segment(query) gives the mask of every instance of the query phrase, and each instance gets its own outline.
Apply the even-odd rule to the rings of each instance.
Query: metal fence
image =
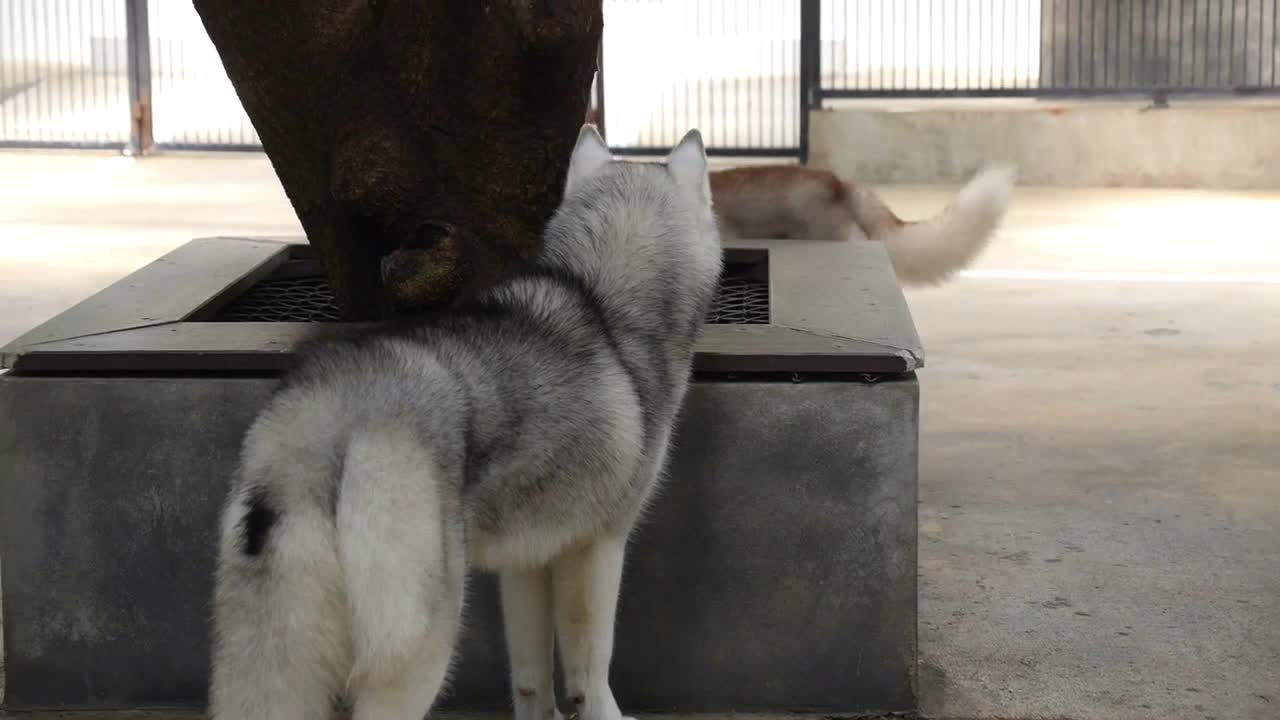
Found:
[[[1126,94],[1165,96],[1176,93],[1242,94],[1280,89],[1276,68],[1280,50],[1277,0],[824,0],[823,9],[824,69],[821,98],[861,97],[1018,96],[1096,96]]]
[[[171,149],[253,149],[262,147],[257,133],[241,105],[233,87],[226,75],[219,57],[191,3],[186,1],[152,0],[149,4],[149,66],[153,141],[157,147]]]
[[[620,154],[649,154],[672,145],[688,127],[699,126],[713,154],[805,156],[809,110],[833,99],[911,97],[1037,97],[1142,94],[1161,99],[1176,93],[1244,94],[1280,90],[1278,0],[604,0],[605,31],[593,98],[610,143]],[[190,2],[179,0],[0,0],[0,145],[198,149],[255,149],[260,143]]]
[[[120,0],[0,0],[0,146],[33,146],[122,147],[130,137],[130,96],[129,91],[126,7]]]
[[[722,155],[793,155],[800,144],[800,4],[789,0],[606,0],[602,72],[606,102],[605,125],[609,142],[619,153],[646,153],[675,144],[689,127],[698,126],[709,148]]]

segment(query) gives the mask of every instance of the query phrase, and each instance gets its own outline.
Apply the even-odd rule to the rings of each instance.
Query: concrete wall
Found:
[[[985,161],[1009,161],[1019,165],[1022,184],[1067,187],[1113,186],[1175,188],[1272,189],[1280,186],[1280,103],[1260,101],[1175,101],[1169,109],[1150,109],[1146,101],[1070,102],[1005,101],[971,101],[859,102],[811,114],[811,165],[832,170],[845,177],[867,183],[952,183],[964,180]]]
[[[631,547],[620,608],[613,682],[624,709],[694,712],[908,710],[915,705],[918,390],[914,379],[876,383],[700,382],[692,386],[667,485]],[[8,709],[202,705],[208,678],[209,616],[216,526],[242,434],[277,382],[266,378],[33,378],[0,375],[0,551],[3,555],[4,633]],[[483,576],[474,583],[451,705],[468,709],[508,706],[506,660],[493,581]]]

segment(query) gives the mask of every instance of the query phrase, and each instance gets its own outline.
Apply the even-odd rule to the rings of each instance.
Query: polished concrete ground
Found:
[[[972,271],[943,287],[907,293],[929,357],[922,383],[921,489],[921,694],[927,715],[952,718],[1215,719],[1274,720],[1280,711],[1280,353],[1280,193],[1020,189],[1005,229]],[[300,230],[265,159],[257,155],[182,155],[134,160],[102,154],[0,153],[0,343],[194,236],[224,234],[298,234]],[[937,188],[889,188],[884,193],[904,217],[919,217],[940,209],[951,191]]]

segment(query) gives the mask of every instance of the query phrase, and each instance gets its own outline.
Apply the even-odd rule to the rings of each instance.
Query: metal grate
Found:
[[[752,278],[727,276],[722,278],[718,295],[707,317],[707,322],[711,324],[768,324],[770,320],[769,293],[768,281]]]
[[[215,320],[223,322],[320,322],[340,320],[340,314],[327,281],[324,277],[302,277],[298,278],[270,278],[258,283],[217,313]],[[770,320],[768,280],[730,276],[722,278],[719,294],[707,317],[707,322],[713,324],[768,324]]]
[[[341,319],[331,289],[325,277],[303,277],[283,279],[268,279],[258,283],[219,312],[216,320],[232,322],[312,322],[337,321]]]

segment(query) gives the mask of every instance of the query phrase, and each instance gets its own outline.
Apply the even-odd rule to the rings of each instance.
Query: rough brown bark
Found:
[[[441,307],[462,290],[491,284],[505,270],[527,259],[536,248],[540,231],[558,202],[571,148],[587,107],[602,23],[600,0],[197,0],[195,5],[309,239],[320,254],[345,315],[353,319],[382,319],[394,311]]]

